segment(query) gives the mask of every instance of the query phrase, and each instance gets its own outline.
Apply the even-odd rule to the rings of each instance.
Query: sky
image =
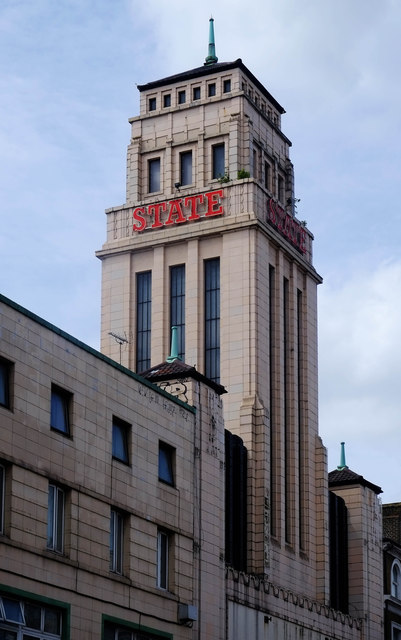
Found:
[[[401,3],[397,0],[254,0],[248,6],[241,0],[216,0],[211,4],[184,0],[35,0],[1,0],[0,9],[0,292],[98,350],[100,341],[101,262],[94,255],[106,240],[106,208],[125,203],[126,150],[130,135],[128,118],[139,114],[138,85],[202,65],[207,54],[209,16],[215,17],[216,54],[221,62],[240,58],[286,110],[281,129],[292,142],[291,157],[294,164],[298,219],[305,220],[314,237],[314,266],[325,281],[319,287],[319,431],[328,450],[329,471],[340,463],[340,441],[345,441],[347,466],[383,489],[382,499],[384,503],[401,501],[401,213]]]

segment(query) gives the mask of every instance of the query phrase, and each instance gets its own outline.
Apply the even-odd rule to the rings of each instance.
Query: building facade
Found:
[[[240,60],[220,64],[215,56],[212,20],[209,54],[201,67],[140,86],[140,114],[130,120],[131,137],[128,149],[126,204],[107,210],[107,239],[97,254],[102,264],[101,354],[4,298],[0,298],[0,475],[2,494],[0,526],[0,640],[64,639],[143,640],[171,639],[268,640],[375,640],[383,637],[382,591],[383,578],[374,537],[381,527],[378,493],[368,484],[350,482],[350,475],[328,479],[325,449],[318,434],[317,369],[317,287],[321,280],[313,265],[311,231],[295,216],[294,169],[289,156],[291,143],[280,128],[284,109]]]

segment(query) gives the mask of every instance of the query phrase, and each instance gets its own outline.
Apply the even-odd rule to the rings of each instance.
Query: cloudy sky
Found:
[[[320,373],[320,431],[329,452],[329,469],[339,464],[340,442],[346,441],[347,463],[352,469],[383,488],[383,502],[401,501],[401,234],[400,211],[401,185],[401,3],[397,0],[255,0],[248,5],[241,0],[217,0],[210,4],[179,0],[2,0],[0,7],[0,292],[94,347],[99,348],[100,288],[101,265],[93,254],[105,242],[105,209],[125,202],[125,155],[130,133],[128,118],[139,113],[137,85],[203,64],[207,51],[209,14],[215,18],[216,51],[220,62],[240,58],[287,110],[282,122],[283,132],[292,140],[299,219],[305,220],[315,236],[313,263],[325,280],[319,291]]]

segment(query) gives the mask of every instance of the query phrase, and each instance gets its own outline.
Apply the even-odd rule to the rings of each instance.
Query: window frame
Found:
[[[224,177],[225,173],[225,142],[219,142],[212,145],[211,154],[212,152],[212,179],[217,180]]]
[[[179,265],[170,265],[170,333],[173,326],[178,328],[177,336],[178,340],[178,355],[185,362],[185,314],[186,292],[186,268],[184,263]]]
[[[399,560],[395,558],[392,563],[390,573],[390,592],[391,596],[401,601],[401,564]],[[395,577],[396,572],[397,576]]]
[[[212,258],[204,261],[204,349],[205,367],[204,365],[205,376],[217,383],[220,383],[220,318],[221,314],[220,295],[220,258]]]
[[[167,94],[163,94],[163,108],[167,108],[171,107],[171,94],[169,93],[165,93]]]
[[[177,91],[177,104],[180,105],[185,104],[186,102],[186,89],[180,89],[178,90]]]
[[[40,640],[62,640],[69,638],[70,624],[70,605],[66,603],[38,596],[35,594],[29,595],[25,592],[18,589],[9,588],[10,590],[0,592],[0,629],[3,631],[13,631],[18,640],[23,637],[34,637]],[[18,622],[15,618],[5,617],[4,599],[18,603],[20,615]],[[28,605],[40,609],[38,623],[33,626],[29,626],[32,621],[26,618],[29,618],[27,610]],[[52,628],[49,629],[49,622],[54,624],[56,622],[57,631]],[[52,614],[50,621],[48,615]]]
[[[180,181],[180,187],[193,185],[193,154],[192,149],[188,149],[179,153],[179,159]]]
[[[51,387],[50,410],[50,424],[51,430],[62,434],[68,437],[71,437],[71,410],[73,394],[52,382]],[[60,414],[60,409],[62,413],[62,421]],[[57,399],[58,406],[56,406],[56,401]]]
[[[223,79],[223,93],[227,93],[231,92],[231,78],[225,78],[227,79]]]
[[[149,112],[156,111],[157,107],[157,100],[156,96],[149,96],[148,99],[148,110]]]
[[[136,372],[139,373],[146,370],[150,367],[151,357],[151,338],[152,316],[152,271],[148,270],[136,273]]]
[[[209,98],[211,97],[215,97],[217,91],[216,82],[212,82],[207,85],[207,93]]]
[[[161,190],[161,157],[159,156],[157,157],[149,158],[147,162],[147,174],[148,180],[147,184],[148,188],[148,194],[159,193]]]
[[[163,441],[159,440],[158,453],[158,480],[164,484],[173,487],[175,486],[175,459],[176,449],[171,445]]]
[[[170,583],[169,577],[170,567],[170,551],[171,535],[167,530],[159,528],[157,531],[157,563],[156,584],[158,588],[164,591],[169,591]]]
[[[201,99],[201,86],[199,85],[192,87],[192,101],[197,101]]]
[[[0,357],[0,406],[7,409],[11,409],[11,393],[12,379],[13,363],[6,358]]]
[[[117,509],[111,508],[110,515],[110,541],[109,545],[110,561],[110,572],[120,575],[124,575],[124,552],[125,524],[126,518],[124,514]]]
[[[130,443],[131,425],[125,421],[113,415],[112,422],[112,458],[129,466],[130,464]],[[122,448],[122,454],[119,454],[118,449]],[[120,437],[117,437],[117,433]]]
[[[47,541],[46,548],[49,550],[62,555],[64,554],[65,538],[65,519],[66,497],[66,493],[65,489],[53,482],[49,482],[48,493],[48,505],[47,528]],[[61,515],[60,512],[60,506],[61,508]]]

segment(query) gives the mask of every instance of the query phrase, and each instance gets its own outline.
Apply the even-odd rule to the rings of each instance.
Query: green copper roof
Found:
[[[215,48],[214,25],[214,19],[211,17],[209,21],[209,36],[208,55],[205,60],[205,65],[213,64],[218,62],[218,59],[215,53]]]

